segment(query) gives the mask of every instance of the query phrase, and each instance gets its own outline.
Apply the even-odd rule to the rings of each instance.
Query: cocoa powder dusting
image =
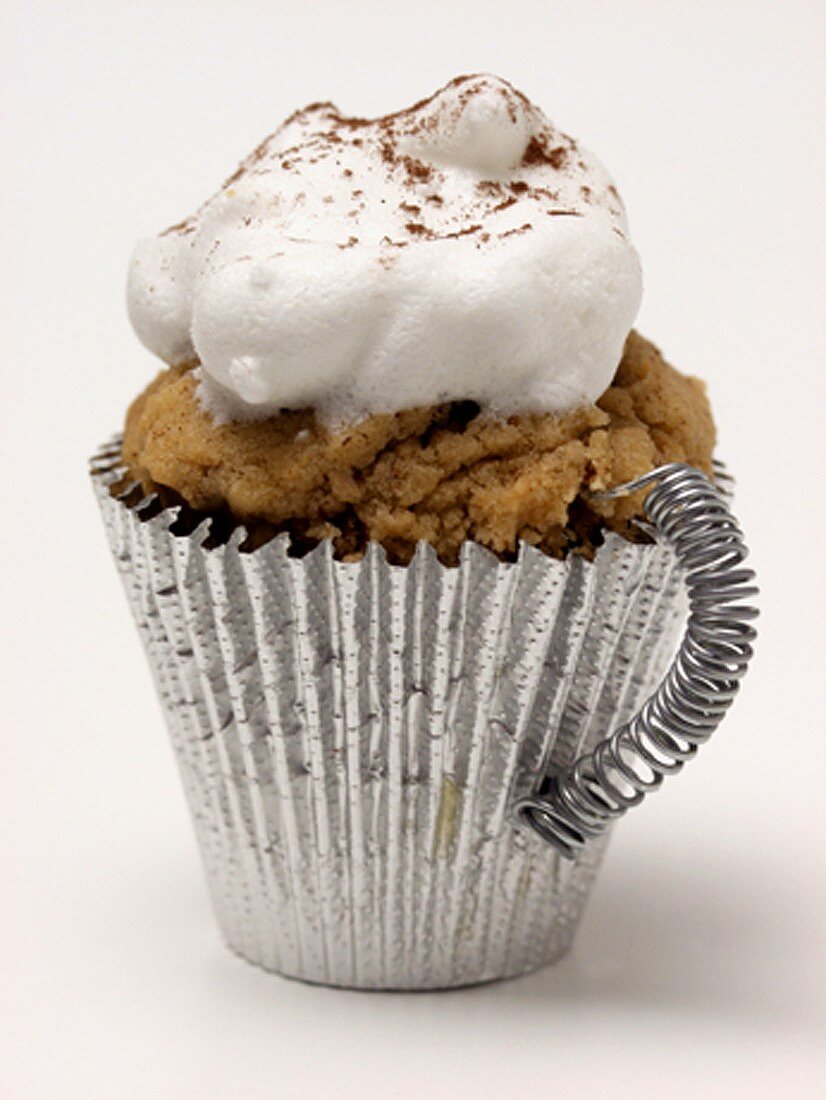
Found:
[[[546,164],[557,170],[561,169],[567,161],[568,151],[565,147],[560,145],[548,150],[546,144],[546,139],[544,135],[534,135],[530,140],[523,155],[521,164],[528,166]]]
[[[190,216],[163,230],[158,237],[165,237],[174,235],[186,236],[196,232],[196,226],[193,218]]]
[[[532,223],[525,223],[520,226],[503,232],[498,234],[498,239],[503,239],[526,232],[532,229]]]
[[[402,161],[409,177],[414,180],[425,183],[429,181],[433,174],[433,169],[421,161],[410,156],[403,156]]]

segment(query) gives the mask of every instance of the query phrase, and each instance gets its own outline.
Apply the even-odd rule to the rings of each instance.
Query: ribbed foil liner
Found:
[[[118,500],[110,489],[122,476],[114,447],[95,462],[92,475],[112,549],[153,670],[187,795],[218,920],[229,946],[249,961],[287,976],[336,986],[405,989],[445,988],[523,974],[559,959],[571,944],[607,841],[592,842],[573,863],[563,859],[511,816],[512,799],[535,789],[544,773],[565,765],[632,714],[657,684],[674,649],[682,602],[673,556],[661,544],[637,545],[610,534],[592,562],[573,556],[562,563],[524,545],[515,563],[504,563],[476,544],[465,545],[459,567],[444,567],[424,544],[407,567],[389,565],[377,544],[357,564],[335,561],[326,542],[302,557],[291,557],[286,535],[245,553],[240,529],[223,545],[209,547],[207,521],[185,536],[170,531],[178,513],[135,491]]]

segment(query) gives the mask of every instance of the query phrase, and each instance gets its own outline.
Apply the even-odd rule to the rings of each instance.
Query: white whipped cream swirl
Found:
[[[144,345],[171,364],[197,359],[202,367],[201,399],[220,420],[267,416],[282,408],[314,407],[327,422],[351,422],[373,413],[462,399],[474,400],[494,415],[533,411],[560,412],[595,400],[609,385],[641,300],[641,272],[618,193],[598,160],[561,132],[517,90],[497,77],[459,77],[426,101],[374,121],[345,117],[329,102],[298,111],[258,147],[195,216],[136,247],[129,273],[128,300],[131,322]]]

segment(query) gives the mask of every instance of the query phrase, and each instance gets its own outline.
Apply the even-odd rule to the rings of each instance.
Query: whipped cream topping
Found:
[[[641,298],[641,272],[618,193],[600,161],[559,130],[526,97],[500,78],[481,75],[457,78],[430,98],[403,111],[373,120],[345,117],[330,103],[314,104],[296,113],[258,147],[196,215],[136,246],[128,278],[130,320],[143,343],[171,365],[197,359],[201,365],[200,398],[218,419],[260,418],[283,408],[314,407],[327,422],[355,421],[367,415],[451,400],[472,399],[493,414],[564,411],[597,399],[611,381]]]

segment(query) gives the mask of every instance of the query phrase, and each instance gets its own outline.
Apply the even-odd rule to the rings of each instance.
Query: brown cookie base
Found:
[[[669,367],[653,344],[631,332],[613,383],[597,403],[562,415],[520,415],[504,421],[483,416],[472,401],[372,416],[335,433],[318,424],[312,411],[288,411],[264,421],[217,425],[199,404],[192,368],[165,369],[128,410],[123,448],[125,463],[147,489],[170,488],[194,509],[223,512],[266,533],[288,530],[299,544],[331,536],[341,559],[358,558],[369,540],[381,542],[393,562],[408,562],[419,539],[432,543],[443,563],[455,563],[464,540],[473,539],[504,558],[512,555],[521,539],[557,557],[571,551],[591,553],[607,528],[635,538],[630,521],[640,513],[640,493],[618,502],[596,502],[589,494],[633,478],[664,462],[686,461],[710,473],[715,431],[703,384]]]

